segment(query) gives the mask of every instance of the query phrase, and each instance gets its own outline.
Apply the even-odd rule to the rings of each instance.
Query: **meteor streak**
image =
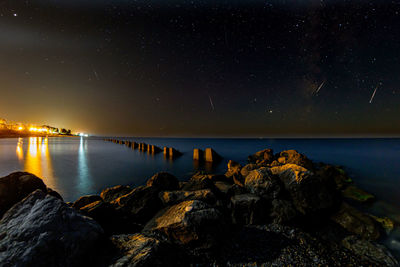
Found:
[[[212,108],[214,112],[215,108],[212,100],[210,96],[211,95],[208,95],[211,107],[212,107]]]
[[[315,92],[316,95],[321,89],[325,83],[325,81],[321,83],[321,84]]]
[[[373,93],[369,102],[371,104],[375,96],[378,86],[379,85],[377,85]]]

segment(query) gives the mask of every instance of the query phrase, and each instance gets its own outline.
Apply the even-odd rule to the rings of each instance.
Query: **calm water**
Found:
[[[155,155],[151,155],[119,145],[94,138],[25,138],[21,139],[0,139],[0,175],[4,176],[14,171],[23,170],[33,173],[44,179],[46,185],[57,191],[64,197],[65,201],[73,201],[82,195],[98,193],[104,188],[120,184],[141,185],[157,171],[166,171],[170,172],[182,180],[186,179],[199,167],[209,170],[211,166],[197,166],[192,163],[192,148],[201,148],[212,147],[225,158],[219,165],[212,167],[214,171],[223,173],[226,168],[226,164],[229,158],[245,164],[248,155],[265,148],[272,148],[276,152],[288,149],[295,149],[307,155],[310,159],[343,166],[360,187],[375,194],[378,200],[367,210],[379,216],[386,215],[400,223],[400,139],[189,139],[157,138],[136,138],[131,140],[162,146],[171,146],[183,152],[183,156],[173,161],[164,158],[162,153]],[[396,240],[400,233],[398,229],[384,242],[393,249],[400,251],[400,243]]]

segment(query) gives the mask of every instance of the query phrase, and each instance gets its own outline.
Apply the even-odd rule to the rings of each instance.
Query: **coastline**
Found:
[[[0,132],[0,139],[11,138],[21,138],[38,137],[73,137],[73,135],[62,135],[56,134],[58,135],[52,134],[53,135],[43,134],[37,134],[39,133],[33,134],[28,134],[30,133],[22,134],[17,132],[15,133],[9,133],[5,134]]]
[[[326,164],[312,162],[304,155],[293,150],[283,151],[274,154],[269,148],[248,157],[248,164],[243,166],[233,161],[229,162],[224,175],[197,173],[185,182],[179,182],[177,178],[167,173],[158,173],[149,179],[145,185],[132,188],[128,186],[117,186],[103,190],[100,195],[83,196],[72,203],[63,203],[60,196],[30,174],[22,173],[12,176],[21,181],[26,181],[28,176],[31,181],[29,190],[22,193],[0,222],[0,245],[11,244],[12,237],[3,231],[8,218],[14,218],[28,205],[33,205],[40,212],[40,205],[60,206],[68,213],[87,216],[93,220],[82,219],[87,227],[80,230],[82,234],[88,229],[96,234],[96,238],[83,242],[78,238],[69,241],[73,246],[78,242],[83,255],[71,255],[66,252],[58,260],[69,259],[82,264],[91,253],[105,252],[101,259],[105,266],[110,265],[134,266],[139,265],[181,265],[193,264],[201,266],[238,266],[255,264],[308,265],[334,265],[338,264],[394,266],[398,263],[377,241],[391,225],[381,218],[375,218],[354,208],[348,198],[361,203],[373,200],[373,196],[357,188],[342,169]],[[2,252],[5,260],[15,259],[15,255],[11,255],[12,245],[9,251]],[[40,215],[49,220],[56,219],[40,214],[32,224],[40,225]],[[51,254],[58,248],[48,248],[47,254]],[[61,235],[66,230],[59,226]],[[40,260],[44,258],[40,255],[33,255]],[[0,188],[3,180],[9,176],[0,178]],[[30,247],[37,244],[23,244]],[[39,194],[36,189],[45,192]],[[36,183],[40,186],[31,186]]]

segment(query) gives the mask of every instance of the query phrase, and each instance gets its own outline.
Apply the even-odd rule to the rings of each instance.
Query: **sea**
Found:
[[[363,139],[359,138],[345,139],[280,139],[258,138],[251,139],[215,138],[147,138],[119,137],[118,139],[145,143],[161,147],[172,147],[181,152],[182,156],[172,159],[164,157],[163,153],[153,154],[132,149],[126,146],[104,141],[104,137],[32,137],[28,138],[10,138],[0,139],[0,177],[5,176],[14,171],[25,171],[30,172],[42,178],[47,186],[55,190],[61,194],[65,201],[73,201],[81,196],[91,194],[98,194],[105,188],[117,185],[125,185],[136,186],[145,184],[146,180],[156,173],[162,171],[170,172],[182,181],[186,180],[199,170],[216,173],[225,173],[227,162],[231,159],[245,165],[249,155],[266,148],[272,148],[275,153],[283,150],[294,149],[303,154],[315,162],[322,162],[340,166],[346,171],[358,187],[376,196],[376,201],[366,206],[366,211],[377,216],[387,216],[396,222],[396,227],[382,242],[387,246],[399,257],[400,249],[400,139]],[[193,162],[193,148],[205,149],[212,148],[222,157],[221,161],[212,165]]]

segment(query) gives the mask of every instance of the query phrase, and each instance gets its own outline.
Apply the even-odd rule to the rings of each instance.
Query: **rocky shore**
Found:
[[[196,173],[189,181],[181,182],[169,173],[158,173],[149,179],[145,185],[134,188],[127,186],[117,186],[103,190],[100,195],[83,196],[73,203],[65,203],[58,193],[46,187],[41,179],[29,173],[17,172],[0,179],[0,266],[236,266],[338,266],[398,266],[398,262],[385,247],[377,242],[393,224],[389,219],[368,215],[351,206],[352,201],[364,202],[372,200],[373,196],[355,187],[341,168],[321,163],[317,164],[295,150],[282,151],[274,154],[270,148],[249,156],[247,165],[243,166],[230,160],[225,174]]]

